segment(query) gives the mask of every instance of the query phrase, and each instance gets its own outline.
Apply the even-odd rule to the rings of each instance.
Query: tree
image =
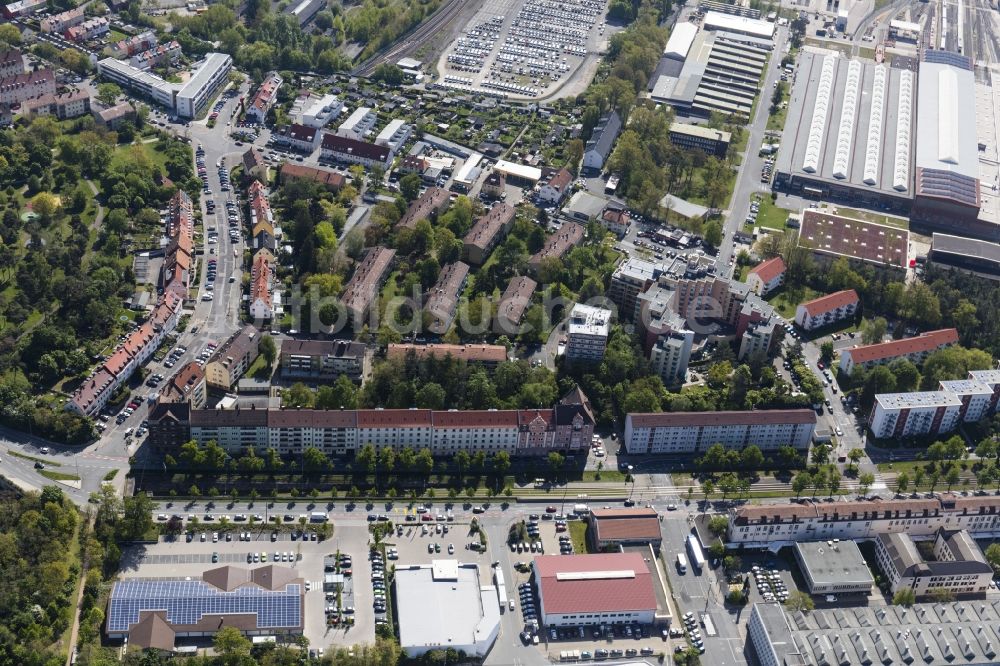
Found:
[[[830,495],[831,498],[834,494],[837,494],[841,486],[841,474],[835,469],[831,468],[828,473],[827,478],[827,483]]]
[[[994,571],[1000,574],[1000,543],[991,543],[986,549],[984,553],[985,558],[989,564],[993,567]]]
[[[242,664],[245,658],[249,657],[252,644],[236,627],[226,626],[216,633],[213,642],[214,650],[221,655],[225,664]]]
[[[875,481],[875,477],[873,473],[868,472],[860,474],[858,481],[858,486],[859,494],[863,496],[867,494],[868,491]]]
[[[865,320],[862,326],[862,344],[867,345],[881,343],[884,339],[886,335],[888,326],[886,319],[882,317],[877,317],[871,320]]]
[[[728,519],[724,516],[718,515],[720,516],[713,516],[710,520],[709,518],[708,527],[709,531],[715,536],[721,538],[726,532],[728,528]]]
[[[565,456],[557,452],[550,452],[547,458],[547,462],[551,473],[553,477],[558,477],[565,462]]]
[[[98,92],[97,96],[99,101],[106,106],[113,106],[122,93],[121,89],[118,85],[109,82],[109,83],[100,83],[97,88]]]
[[[934,588],[929,591],[928,596],[931,601],[935,603],[947,603],[955,601],[956,597],[954,592],[948,588],[938,587],[939,588]]]
[[[715,490],[715,484],[711,479],[707,479],[702,482],[702,491],[705,497],[706,503]]]
[[[960,481],[960,472],[958,466],[952,463],[945,475],[945,479],[949,492],[952,488],[952,487]]]
[[[712,220],[705,224],[703,231],[704,238],[704,242],[708,245],[714,248],[720,247],[723,237],[721,225],[715,220]]]
[[[752,471],[760,470],[764,462],[764,456],[758,446],[750,445],[740,453],[740,459],[741,465],[745,470]]]
[[[793,590],[789,594],[785,604],[789,611],[796,612],[808,612],[814,610],[815,606],[813,599],[807,593],[797,590]]]
[[[897,591],[894,595],[892,601],[893,605],[897,605],[909,607],[915,603],[915,592],[909,588],[904,588]]]
[[[848,453],[847,457],[851,462],[851,467],[856,467],[858,463],[864,456],[864,451],[860,448],[852,448]]]
[[[923,467],[918,466],[914,468],[914,490],[917,491],[921,485],[925,475],[925,471]]]
[[[400,179],[400,192],[407,201],[412,201],[419,196],[421,184],[421,179],[419,175],[415,174],[407,174]]]
[[[810,456],[811,460],[814,465],[824,465],[829,461],[830,447],[825,444],[818,444],[812,448]]]
[[[276,358],[277,351],[275,342],[271,336],[266,334],[261,337],[259,345],[259,352],[263,357],[268,368],[271,368]]]
[[[834,348],[832,342],[828,341],[822,343],[820,349],[820,353],[821,359],[824,363],[828,364],[832,361],[834,354]]]
[[[802,492],[809,488],[812,484],[813,480],[811,475],[807,471],[802,471],[795,475],[792,481],[792,488],[796,493],[795,497],[798,498]]]
[[[367,474],[373,474],[376,468],[376,452],[374,446],[369,442],[362,446],[362,448],[356,453],[355,460],[360,464]]]

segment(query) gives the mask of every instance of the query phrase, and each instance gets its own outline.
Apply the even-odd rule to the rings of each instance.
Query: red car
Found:
[[[433,516],[429,514],[424,514],[420,517],[422,521],[429,522],[434,520]]]
[[[822,361],[819,361],[817,364],[818,369],[822,370],[824,369],[824,365]]]
[[[550,506],[546,507],[546,512],[549,513],[554,513],[557,511],[557,507],[553,506]]]

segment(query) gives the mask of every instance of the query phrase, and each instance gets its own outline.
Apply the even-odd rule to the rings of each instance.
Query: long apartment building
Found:
[[[472,364],[479,364],[491,370],[508,359],[506,346],[500,345],[476,344],[431,344],[389,343],[386,356],[388,360],[400,359],[404,360],[412,353],[415,359],[421,360],[428,358],[444,359],[449,357]]]
[[[907,393],[877,394],[874,407],[869,418],[869,428],[875,438],[897,438],[939,434],[950,432],[964,422],[975,422],[996,413],[1000,392],[1000,370],[970,371],[967,379],[943,381],[939,382],[939,390]]]
[[[439,187],[430,187],[410,204],[407,210],[396,224],[396,229],[409,228],[414,228],[419,221],[438,215],[447,208],[450,200],[450,195],[448,191]]]
[[[438,277],[437,283],[425,295],[424,311],[430,315],[429,332],[438,335],[444,335],[450,328],[457,314],[460,296],[466,285],[470,269],[466,263],[460,261],[448,264],[443,267]]]
[[[199,65],[195,67],[187,81],[181,84],[171,83],[145,70],[113,58],[106,58],[98,62],[98,72],[101,77],[125,87],[163,106],[184,118],[196,118],[204,111],[223,85],[227,82],[233,61],[229,55],[220,53],[208,53]],[[156,37],[150,45],[143,41],[144,48],[129,52],[129,56],[154,47]]]
[[[131,377],[135,370],[148,360],[163,341],[177,326],[188,291],[192,260],[193,216],[191,198],[180,189],[172,198],[168,206],[165,231],[168,240],[159,285],[163,292],[146,321],[127,335],[114,351],[77,389],[67,403],[66,408],[86,416],[94,416],[105,407],[116,390]]]
[[[493,250],[505,237],[513,227],[515,216],[515,210],[510,205],[501,202],[493,205],[486,213],[477,219],[463,240],[463,259],[474,265],[481,265],[486,261]]]
[[[246,114],[247,118],[259,123],[263,123],[276,102],[278,93],[283,81],[282,77],[276,73],[273,72],[268,75],[260,86],[246,109]]]
[[[219,347],[215,351],[209,359],[204,368],[207,385],[211,388],[227,392],[242,376],[253,363],[259,354],[259,348],[261,333],[251,325],[247,325],[234,333]]]
[[[292,379],[316,379],[331,380],[345,374],[354,381],[360,382],[367,373],[370,359],[366,345],[348,340],[302,340],[284,339],[281,344],[280,363],[282,377]]]
[[[367,319],[377,301],[381,288],[391,271],[395,254],[395,250],[377,246],[369,249],[363,258],[357,265],[351,278],[345,287],[341,299],[352,321],[355,330],[360,330]]]
[[[827,326],[854,317],[860,302],[858,295],[854,289],[840,291],[799,304],[796,309],[795,322],[803,329],[809,331]]]
[[[492,453],[502,451],[519,456],[543,456],[553,451],[570,453],[586,451],[590,445],[595,421],[587,397],[577,387],[551,409],[446,411],[419,409],[322,410],[288,409],[246,409],[212,410],[186,409],[154,410],[150,422],[151,435],[166,452],[191,439],[201,442],[213,440],[232,454],[252,446],[259,451],[271,447],[283,455],[299,454],[313,446],[328,455],[348,456],[370,442],[376,449],[428,448],[436,456],[448,456],[460,451]]]
[[[496,333],[510,336],[518,334],[525,312],[530,305],[534,294],[537,288],[537,283],[531,278],[524,276],[516,276],[511,279],[500,300],[497,307],[494,330]]]
[[[958,343],[958,331],[952,328],[926,332],[911,338],[854,347],[842,351],[839,365],[840,371],[849,375],[855,367],[861,367],[867,370],[881,364],[887,364],[898,359],[906,359],[916,364],[922,363],[929,354]]]
[[[33,115],[49,115],[62,120],[69,119],[89,114],[91,110],[91,97],[89,91],[79,89],[58,95],[48,94],[25,101],[21,106],[22,114]]]
[[[585,230],[583,226],[573,222],[567,222],[548,238],[542,248],[529,259],[529,269],[533,272],[537,272],[543,260],[547,258],[554,258],[561,259],[573,247],[581,243],[585,236]]]
[[[358,164],[363,166],[383,168],[387,167],[392,158],[392,151],[386,146],[381,146],[352,138],[324,132],[321,147],[321,159],[332,162],[351,164]]]
[[[17,105],[31,99],[46,95],[53,95],[57,92],[54,74],[51,69],[42,69],[27,73],[16,74],[0,79],[0,104],[7,105]]]
[[[801,451],[807,450],[812,440],[817,422],[816,413],[808,408],[780,410],[728,411],[716,412],[629,413],[626,417],[624,443],[629,454],[698,454],[717,444],[737,451],[754,444],[763,451],[772,451],[784,446],[790,446]]]
[[[747,505],[733,508],[728,511],[729,525],[726,538],[728,547],[767,548],[773,550],[800,541],[873,539],[884,533],[906,533],[915,538],[932,538],[941,527],[950,530],[966,530],[975,538],[1000,538],[1000,496],[964,496],[952,494],[942,494],[935,498],[914,499],[861,500],[829,503],[804,500],[799,503],[770,505]]]

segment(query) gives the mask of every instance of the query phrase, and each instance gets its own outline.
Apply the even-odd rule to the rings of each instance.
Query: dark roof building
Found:
[[[600,119],[585,147],[583,162],[585,168],[598,170],[602,169],[622,128],[622,121],[617,112],[613,111]]]
[[[656,510],[645,508],[626,508],[622,509],[592,509],[588,535],[594,547],[599,551],[610,547],[615,548],[622,545],[651,545],[658,550],[662,541],[659,518]]]

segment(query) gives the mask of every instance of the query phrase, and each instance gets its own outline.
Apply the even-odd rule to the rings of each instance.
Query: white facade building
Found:
[[[610,330],[611,311],[603,308],[576,304],[571,311],[568,326],[568,339],[565,353],[567,359],[594,362],[600,361],[603,357]]]
[[[677,386],[685,381],[692,348],[694,335],[693,331],[685,329],[671,332],[660,336],[650,352],[650,363],[654,372],[660,376],[665,386]]]
[[[796,310],[795,321],[801,328],[808,331],[817,329],[853,317],[860,303],[858,295],[855,290],[851,289],[833,293],[798,305]]]
[[[196,118],[206,109],[221,87],[227,83],[229,74],[232,69],[232,60],[229,55],[221,53],[208,53],[203,61],[192,74],[188,81],[178,90],[176,97],[176,111],[179,116],[185,118]]]
[[[394,119],[388,123],[384,129],[379,133],[374,144],[385,146],[389,148],[393,155],[397,154],[403,146],[409,139],[412,134],[413,126],[405,123],[402,119]]]
[[[728,449],[739,451],[752,444],[764,451],[790,446],[799,450],[807,450],[815,431],[816,413],[809,409],[769,410],[714,412],[629,413],[626,417],[623,443],[630,454],[687,454],[703,452],[713,445],[720,444]]]
[[[344,108],[343,102],[336,95],[328,94],[322,97],[316,98],[309,102],[305,108],[302,115],[302,124],[317,129],[322,128],[340,115]]]
[[[340,125],[336,132],[336,136],[362,141],[372,131],[377,121],[377,116],[371,108],[365,107],[359,107]]]
[[[893,594],[903,589],[912,589],[917,598],[928,596],[936,590],[945,590],[957,596],[983,593],[989,590],[994,572],[976,543],[966,531],[950,531],[940,528],[935,536],[932,561],[925,561],[908,533],[892,533],[880,534],[875,540],[877,564],[884,574]]]

